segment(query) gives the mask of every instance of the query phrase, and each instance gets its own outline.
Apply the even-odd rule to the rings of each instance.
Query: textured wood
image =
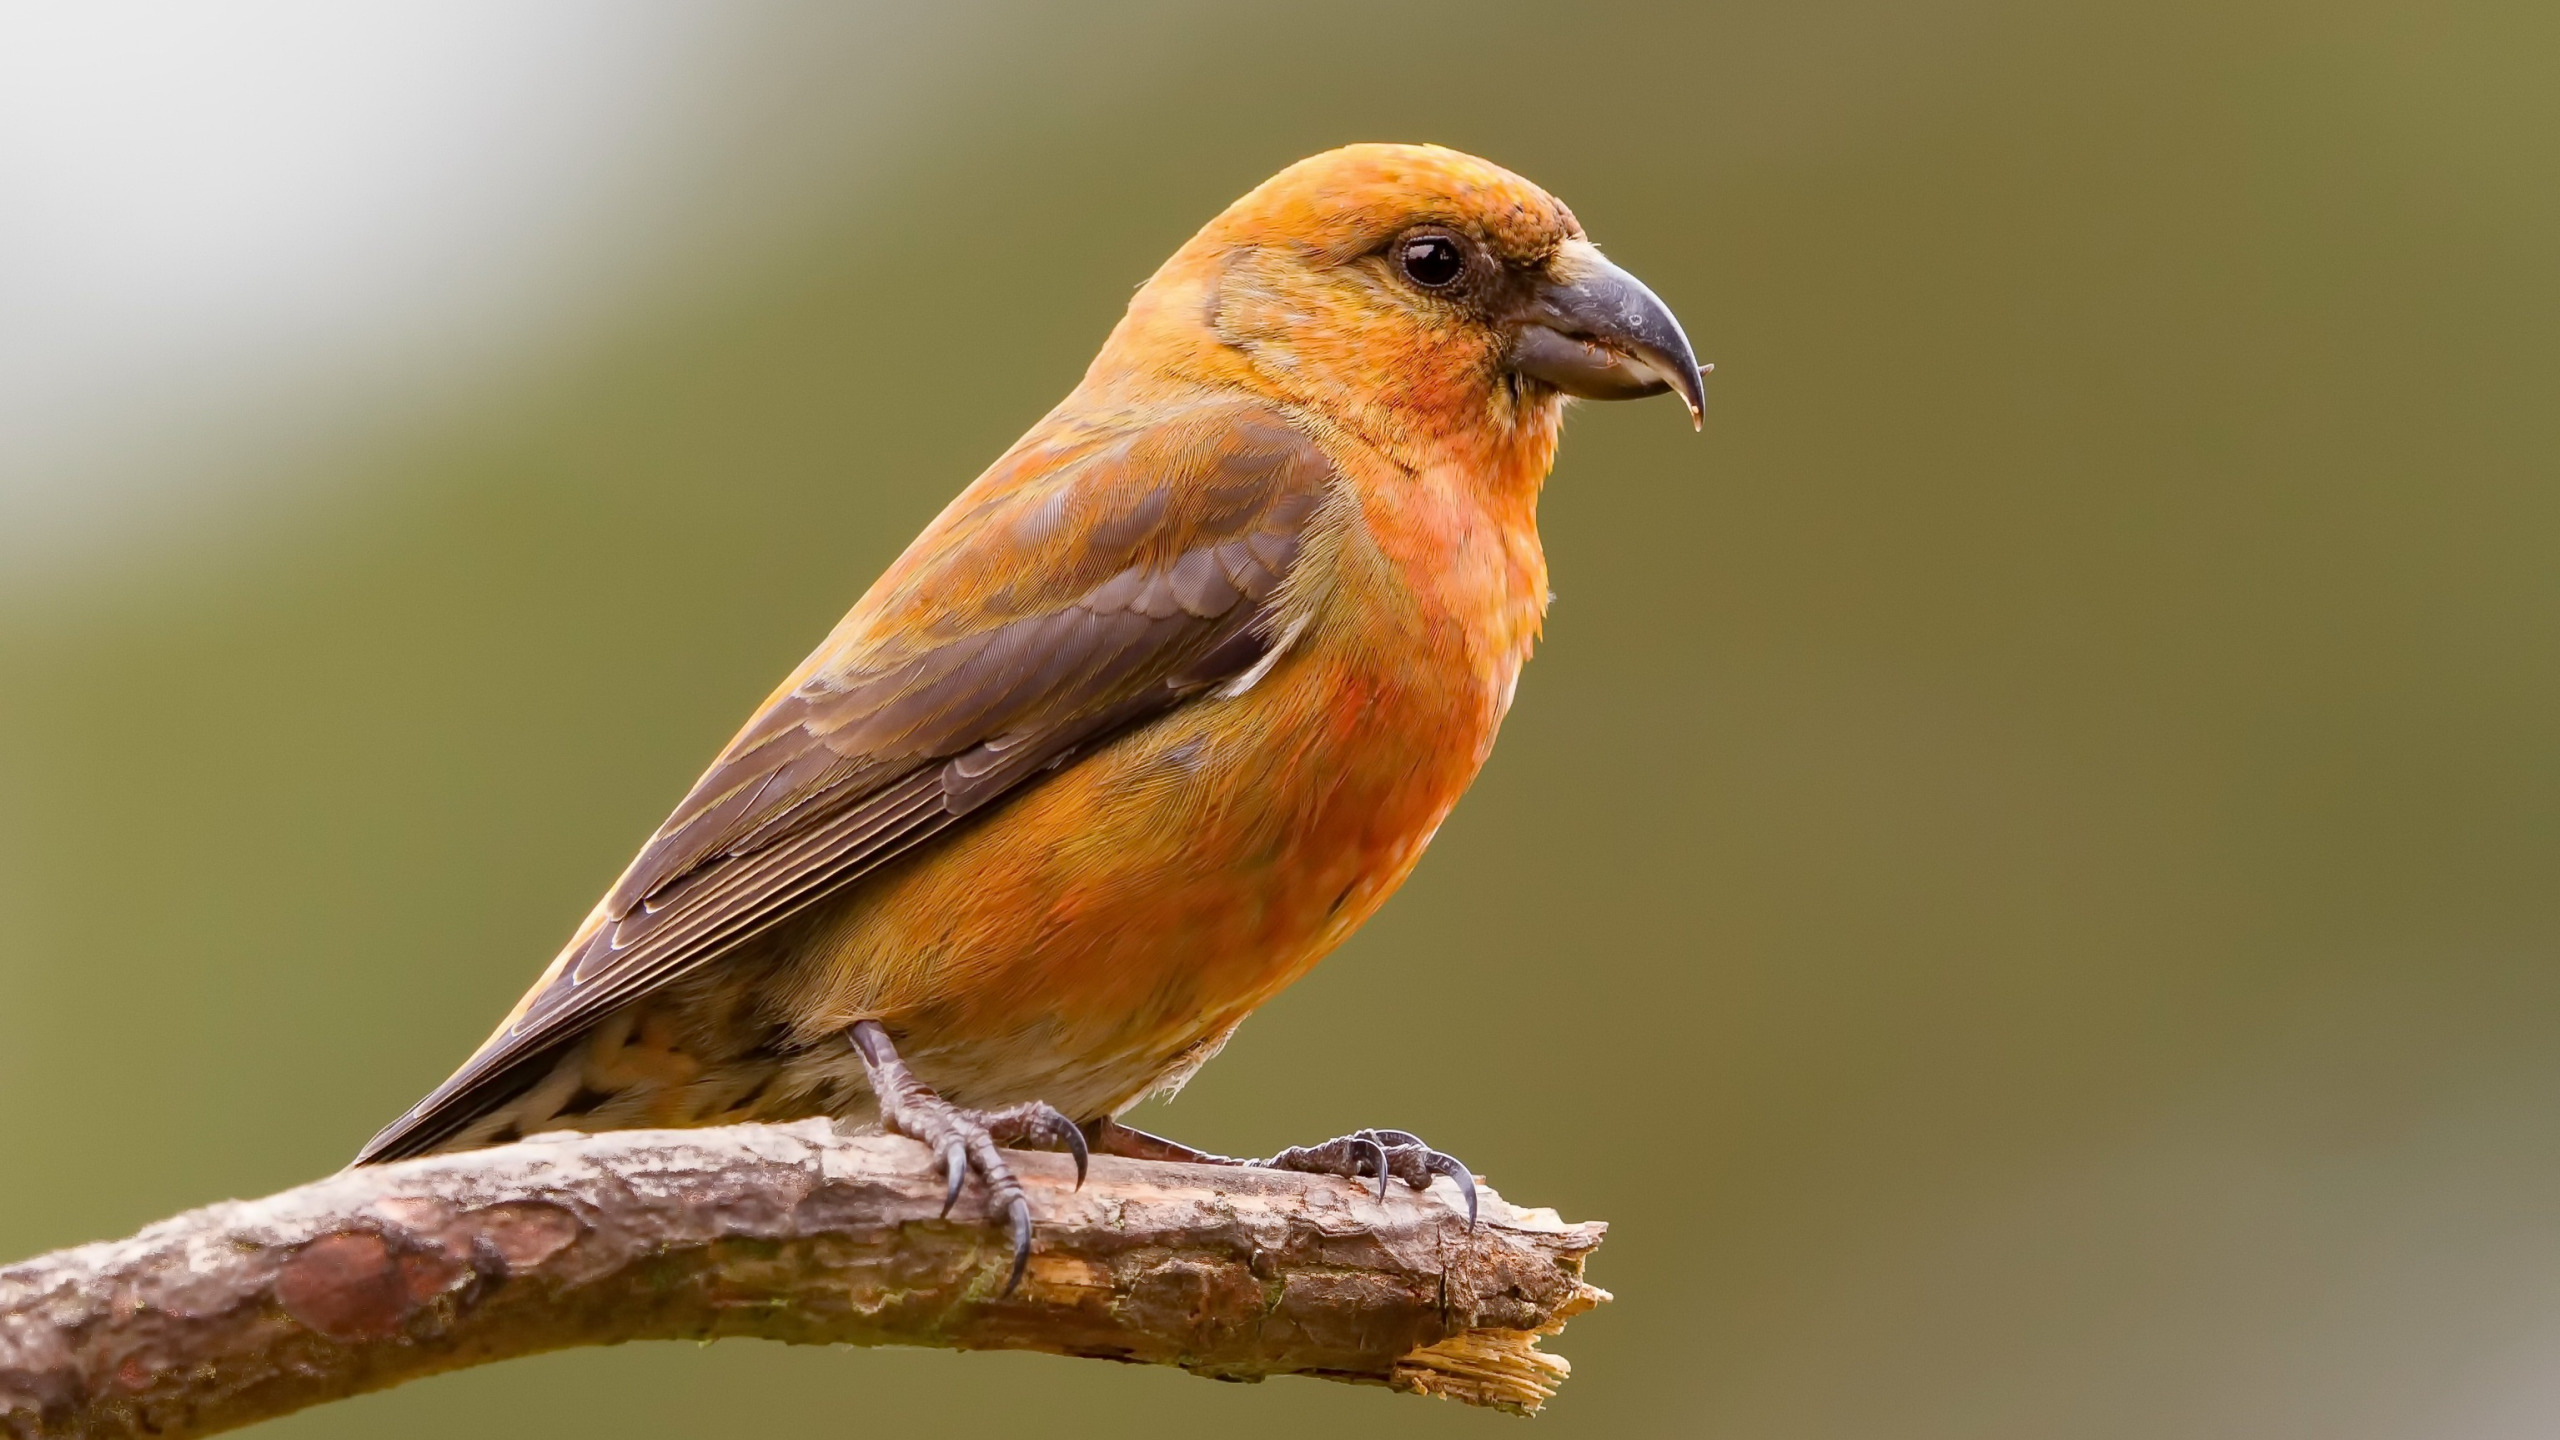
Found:
[[[266,1199],[206,1206],[121,1240],[75,1247],[0,1270],[0,1432],[13,1436],[187,1436],[211,1433],[443,1371],[566,1347],[643,1339],[751,1336],[797,1343],[1004,1348],[1167,1364],[1227,1380],[1298,1374],[1387,1386],[1521,1412],[1536,1410],[1567,1371],[1535,1341],[1608,1296],[1580,1278],[1605,1229],[1484,1197],[1482,1225],[1470,1233],[1446,1182],[1428,1196],[1316,1176],[1099,1158],[1080,1192],[1064,1156],[1013,1154],[1040,1225],[1022,1288],[999,1298],[1008,1257],[1001,1229],[982,1223],[974,1188],[946,1221],[924,1148],[902,1138],[837,1136],[821,1121],[790,1125],[539,1137],[523,1144],[346,1172]]]

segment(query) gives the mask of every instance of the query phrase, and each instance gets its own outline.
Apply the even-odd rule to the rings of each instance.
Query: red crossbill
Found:
[[[1178,1088],[1260,1006],[1340,943],[1398,887],[1489,752],[1549,598],[1534,507],[1556,451],[1564,400],[1678,393],[1697,417],[1704,380],[1679,324],[1647,287],[1600,255],[1565,204],[1498,166],[1436,146],[1358,145],[1297,163],[1237,201],[1178,250],[1138,292],[1079,386],[938,516],[729,744],[499,1028],[452,1077],[365,1146],[358,1163],[503,1142],[538,1131],[833,1117],[914,1137],[937,1151],[954,1197],[972,1172],[1011,1226],[1018,1277],[1032,1220],[1002,1145],[1147,1156],[1216,1159],[1115,1123],[1140,1098]],[[1403,1132],[1379,1129],[1249,1162],[1427,1185],[1442,1173],[1474,1198],[1466,1169]]]

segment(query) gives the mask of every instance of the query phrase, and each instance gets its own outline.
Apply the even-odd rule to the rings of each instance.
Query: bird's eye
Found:
[[[1409,236],[1399,241],[1396,247],[1398,265],[1406,277],[1417,285],[1430,290],[1445,289],[1459,280],[1466,270],[1466,256],[1455,239],[1447,235],[1427,233]]]

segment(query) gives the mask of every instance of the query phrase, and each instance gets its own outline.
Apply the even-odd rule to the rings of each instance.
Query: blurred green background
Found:
[[[1621,1297],[1561,1341],[1577,1369],[1540,1434],[1791,1437],[2544,1437],[2560,1427],[2560,554],[2560,10],[2546,4],[1801,0],[1787,5],[1118,4],[28,7],[0,37],[0,448],[0,1249],[24,1254],[325,1173],[471,1048],[741,717],[947,497],[1071,384],[1137,281],[1217,207],[1294,157],[1352,139],[1434,139],[1494,157],[1560,193],[1718,362],[1703,440],[1664,402],[1578,411],[1544,511],[1558,604],[1497,756],[1406,893],[1153,1121],[1203,1145],[1253,1152],[1371,1122],[1418,1128],[1523,1200],[1615,1225],[1592,1274]],[[1052,1358],[729,1344],[574,1353],[454,1375],[279,1422],[277,1436],[812,1434],[1490,1434],[1516,1421],[1384,1393],[1289,1380],[1252,1388]]]

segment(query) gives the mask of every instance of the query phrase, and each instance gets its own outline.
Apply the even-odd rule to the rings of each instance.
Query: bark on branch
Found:
[[[1483,1224],[1470,1233],[1446,1183],[1428,1197],[1327,1178],[1099,1158],[1080,1192],[1064,1156],[1015,1155],[1040,1223],[1026,1280],[1000,1298],[1008,1247],[968,1195],[946,1221],[924,1148],[899,1138],[837,1136],[821,1121],[792,1125],[538,1138],[520,1145],[343,1173],[260,1201],[218,1204],[159,1223],[128,1239],[82,1246],[0,1269],[0,1432],[12,1436],[204,1435],[434,1373],[555,1349],[641,1339],[752,1336],[788,1342],[1024,1349],[1170,1365],[1229,1380],[1293,1373],[1374,1384],[1522,1412],[1536,1410],[1567,1370],[1535,1342],[1608,1296],[1580,1278],[1605,1229],[1483,1197]]]

